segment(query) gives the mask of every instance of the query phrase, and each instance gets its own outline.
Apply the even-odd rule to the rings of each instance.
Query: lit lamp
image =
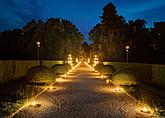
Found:
[[[143,105],[140,111],[143,113],[150,114],[148,113],[152,113],[152,111],[151,107],[147,105]]]
[[[33,101],[30,105],[30,107],[35,107],[36,108],[41,106],[41,104],[39,104]]]
[[[40,57],[40,41],[38,41],[36,42],[37,48],[37,59],[39,62],[41,66]]]
[[[32,102],[31,105],[31,106],[35,106],[36,104],[36,102]]]
[[[76,63],[78,63],[79,62],[77,57],[76,59]]]
[[[94,61],[94,66],[95,66],[99,63],[98,58],[97,54],[96,56],[95,54]]]
[[[122,90],[122,88],[118,87],[116,87],[115,90],[117,92],[121,92]]]
[[[128,62],[128,54],[130,47],[128,45],[124,48],[126,49],[127,57],[127,64]]]
[[[90,59],[88,57],[87,62],[90,63]]]
[[[72,58],[70,53],[68,56],[68,62],[71,66],[72,68],[73,66],[73,65],[72,61],[73,63]]]
[[[50,86],[49,89],[52,90],[53,88],[54,87]]]
[[[107,79],[106,82],[107,83],[111,82]]]
[[[105,76],[103,75],[101,75],[102,80]]]

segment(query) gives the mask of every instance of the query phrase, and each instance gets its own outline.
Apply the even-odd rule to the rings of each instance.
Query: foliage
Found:
[[[120,71],[116,72],[114,75],[113,73],[112,79],[112,83],[118,86],[121,85],[132,85],[137,84],[137,78],[135,78],[135,76],[131,73],[124,72]]]
[[[85,57],[85,59],[90,58],[91,53],[92,49],[90,45],[86,42],[85,41],[82,45],[83,50],[85,55],[84,59]]]
[[[163,65],[153,65],[152,68],[152,81],[151,79],[152,83],[154,83],[156,85],[165,89],[165,66]]]
[[[52,70],[45,66],[36,66],[34,67],[33,67],[30,69],[29,70],[27,73],[27,80],[28,82],[41,83],[46,83],[47,84],[52,82],[55,81],[55,78]]]
[[[81,45],[83,41],[83,36],[78,30],[75,25],[73,25],[70,21],[57,18],[51,18],[46,20],[46,22],[44,22],[40,20],[39,19],[37,23],[35,20],[32,20],[26,24],[27,25],[22,28],[24,29],[15,29],[11,31],[5,31],[1,33],[0,38],[0,58],[3,59],[37,59],[37,47],[36,42],[40,40],[40,51],[39,51],[41,60],[42,59],[65,59],[67,55],[71,53],[73,57],[77,57],[80,55],[81,49]]]
[[[94,53],[100,55],[98,56],[102,59],[100,60],[110,60],[117,61],[122,60],[121,55],[122,57],[122,51],[121,42],[124,38],[124,27],[125,21],[123,17],[118,15],[116,9],[116,8],[112,3],[108,3],[103,9],[103,14],[101,17],[101,23],[99,23],[90,30],[89,34],[89,38],[93,43],[92,45]]]
[[[107,65],[105,66],[101,64],[97,64],[95,68],[97,70],[102,74],[106,75],[107,74],[111,74],[115,72],[116,70],[113,66],[109,65]]]
[[[67,71],[71,69],[71,66],[69,64],[65,64],[61,65],[62,64],[57,64],[53,66],[52,65],[52,69],[54,73],[64,73],[62,74],[67,73]]]
[[[163,43],[164,45],[165,31],[164,33],[165,22],[158,22],[154,23],[154,27],[149,29],[150,28],[146,28],[146,21],[142,19],[131,20],[127,22],[125,22],[124,18],[118,14],[116,8],[112,3],[108,3],[103,9],[103,13],[101,17],[101,22],[97,24],[90,30],[89,34],[89,38],[92,43],[92,52],[93,58],[96,53],[98,55],[100,60],[107,61],[126,61],[127,57],[127,54],[125,48],[128,44],[130,48],[128,52],[129,62],[158,63],[163,63],[164,65],[165,55],[165,49]]]

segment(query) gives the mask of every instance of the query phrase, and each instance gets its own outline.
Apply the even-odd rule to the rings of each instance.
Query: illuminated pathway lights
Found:
[[[115,90],[117,92],[122,92],[123,90],[124,89],[120,87],[116,87]]]
[[[70,76],[67,75],[67,79],[62,82],[63,83],[58,82],[53,85],[47,87],[47,89],[52,86],[57,88],[54,90],[45,92],[41,95],[36,98],[34,98],[32,102],[36,102],[36,104],[42,104],[39,108],[32,105],[31,106],[31,107],[28,106],[24,108],[13,117],[18,118],[23,115],[23,118],[34,118],[32,117],[39,118],[55,118],[53,117],[60,118],[71,118],[69,117],[78,118],[83,118],[87,117],[88,118],[92,118],[97,117],[96,114],[100,118],[109,118],[107,117],[116,118],[144,118],[147,116],[137,111],[136,107],[137,103],[123,92],[117,93],[119,92],[114,91],[114,86],[109,85],[104,83],[106,80],[102,81],[98,79],[94,79],[96,78],[96,74],[87,66],[83,63],[70,73],[74,72],[75,73]],[[97,78],[100,78],[100,75],[97,75]]]
[[[42,105],[34,101],[28,106],[32,107],[37,108],[41,106]]]
[[[154,111],[154,109],[153,109],[148,105],[144,103],[141,103],[137,105],[137,111],[147,116],[153,116],[151,117],[155,116]]]

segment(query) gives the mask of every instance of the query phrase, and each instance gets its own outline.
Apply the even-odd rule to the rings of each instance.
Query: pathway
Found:
[[[24,108],[13,117],[14,118],[146,118],[145,116],[139,113],[135,110],[136,108],[136,104],[134,100],[133,100],[125,94],[121,92],[116,92],[115,93],[113,85],[107,84],[103,80],[99,79],[99,78],[98,74],[92,71],[88,66],[84,64],[80,64],[76,69],[72,71],[69,75],[64,81],[55,83],[54,86],[57,89],[50,90],[38,97],[35,101],[41,104],[41,106],[37,108],[31,107],[29,106]]]

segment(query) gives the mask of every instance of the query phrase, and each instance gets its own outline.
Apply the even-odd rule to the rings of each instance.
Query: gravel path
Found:
[[[145,116],[139,113],[135,110],[136,106],[136,103],[129,97],[125,94],[121,92],[117,92],[113,91],[114,87],[109,84],[106,84],[105,81],[99,79],[99,76],[94,72],[87,66],[84,64],[80,64],[64,81],[55,83],[54,86],[57,89],[51,90],[49,90],[45,93],[38,97],[38,98],[34,100],[42,105],[41,106],[37,108],[32,107],[28,106],[23,109],[14,116],[13,118],[146,118]]]

